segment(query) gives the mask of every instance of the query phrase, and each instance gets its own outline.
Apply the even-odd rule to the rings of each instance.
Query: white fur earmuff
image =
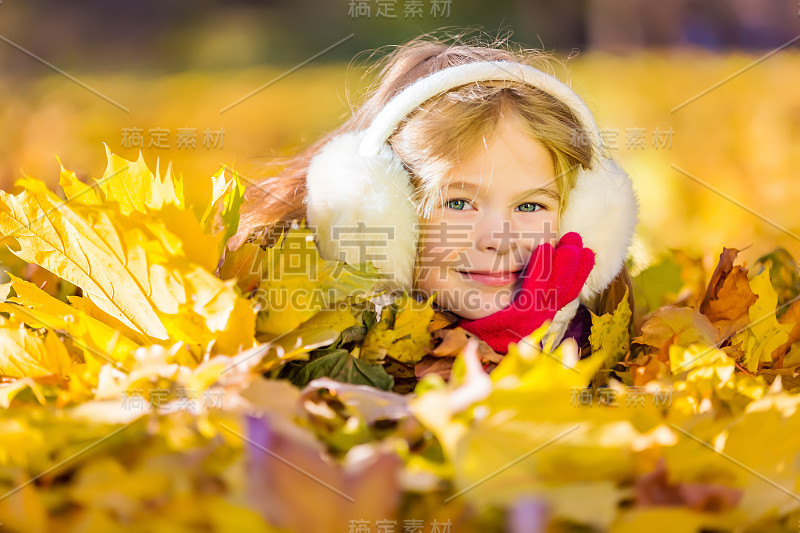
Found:
[[[392,277],[385,287],[411,287],[418,237],[417,211],[411,200],[413,190],[408,173],[388,145],[384,145],[377,155],[366,157],[359,155],[359,148],[364,138],[364,132],[352,132],[338,136],[327,143],[311,161],[307,173],[307,221],[316,234],[321,255],[327,259],[335,259],[351,264],[357,264],[368,260],[373,262],[378,271]]]

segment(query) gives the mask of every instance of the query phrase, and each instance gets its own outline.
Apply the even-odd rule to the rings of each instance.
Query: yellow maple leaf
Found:
[[[64,377],[68,375],[71,369],[72,361],[65,347],[54,332],[50,332],[42,336],[28,329],[23,324],[15,325],[4,320],[0,326],[0,375],[13,378],[38,377],[53,375]]]
[[[705,343],[692,343],[687,346],[679,344],[672,344],[669,348],[669,360],[671,372],[674,374],[681,372],[688,372],[694,369],[707,369],[713,367],[716,369],[722,368],[727,375],[732,374],[735,368],[734,361],[723,351],[713,346],[709,346]]]
[[[380,361],[387,355],[403,363],[417,364],[426,354],[431,342],[431,335],[429,327],[434,315],[434,311],[431,305],[435,295],[420,303],[406,293],[392,301],[391,305],[384,308],[382,312],[381,320],[372,327],[367,333],[358,356],[366,361]]]
[[[305,328],[330,328],[340,332],[357,324],[357,321],[348,305],[340,304],[334,308],[321,310],[310,319],[300,325]]]
[[[146,165],[141,154],[138,160],[133,162],[111,153],[106,146],[108,164],[103,176],[89,185],[78,180],[74,172],[61,167],[60,182],[68,203],[101,206],[105,203],[116,203],[120,212],[139,225],[144,226],[173,254],[182,255],[211,271],[216,269],[223,235],[206,232],[204,226],[184,202],[182,181],[174,176],[170,166],[162,178],[157,165],[155,174]]]
[[[31,327],[36,328],[44,327],[53,330],[63,331],[73,339],[75,345],[80,348],[91,357],[98,358],[104,362],[116,362],[125,367],[132,352],[141,345],[150,343],[143,337],[131,339],[119,330],[92,316],[82,309],[67,304],[51,296],[31,283],[10,275],[12,281],[6,285],[14,289],[16,295],[0,305],[0,310],[9,313]]]
[[[236,290],[234,280],[224,281],[214,276],[209,272],[200,268],[194,268],[185,275],[187,292],[192,311],[202,320],[203,326],[215,340],[214,352],[231,355],[235,354],[254,345],[256,310],[253,306],[253,302],[240,296]],[[197,338],[188,338],[186,342],[197,342]]]
[[[624,295],[613,313],[608,313],[598,316],[591,312],[592,323],[591,332],[589,338],[593,352],[602,351],[603,357],[612,364],[622,358],[628,352],[630,341],[629,329],[631,317],[631,311],[628,301],[628,289],[626,286]]]
[[[16,196],[0,191],[0,232],[16,241],[16,248],[11,250],[21,259],[41,266],[82,289],[84,300],[74,299],[74,304],[85,308],[87,301],[98,310],[91,315],[115,328],[121,324],[140,345],[152,341],[177,340],[205,346],[215,340],[215,353],[233,353],[253,346],[255,312],[250,303],[238,294],[233,281],[222,281],[211,274],[208,269],[186,257],[183,239],[166,228],[158,214],[145,215],[132,209],[143,205],[130,198],[130,216],[124,216],[117,210],[121,204],[105,199],[101,204],[63,203],[40,181],[28,177],[17,183],[25,189]],[[128,172],[127,180],[151,180],[144,171]],[[148,183],[157,189],[166,183],[157,179]],[[161,207],[165,206],[170,195],[164,194]],[[129,189],[138,191],[140,187],[129,183]],[[168,205],[163,211],[176,208]]]
[[[158,211],[156,215],[152,214],[132,213],[129,217],[132,223],[145,227],[153,236],[158,238],[172,255],[179,255],[201,266],[207,271],[212,272],[216,270],[220,255],[219,250],[222,243],[222,234],[212,234],[206,232],[203,225],[197,218],[191,209],[182,209],[168,204]]]
[[[363,342],[358,353],[358,357],[369,362],[378,362],[384,359],[396,337],[394,330],[391,329],[388,317],[391,312],[389,308],[385,308],[382,314],[385,319],[383,318],[367,331]]]
[[[324,259],[319,255],[311,229],[300,227],[285,232],[273,247],[267,249],[264,255],[261,273],[262,279],[253,297],[263,306],[258,318],[258,331],[275,335],[281,334],[294,329],[320,311],[351,295],[370,293],[379,276],[375,268],[368,264],[353,266],[337,261]]]
[[[393,303],[392,307],[396,309],[393,328],[394,334],[394,341],[386,354],[399,361],[414,364],[420,361],[427,353],[431,339],[431,335],[429,331],[429,325],[435,314],[431,304],[436,296],[431,296],[425,301],[419,302],[405,293]]]
[[[101,203],[103,198],[95,183],[89,184],[84,183],[78,179],[75,172],[66,169],[57,157],[60,167],[60,175],[59,184],[64,192],[67,202],[81,203],[87,205],[96,205]]]
[[[236,233],[239,222],[239,212],[244,199],[244,192],[245,188],[244,181],[235,170],[223,167],[216,175],[212,176],[212,197],[202,218],[203,223],[208,233],[219,234],[221,244],[226,244],[229,238]]]
[[[142,334],[165,340],[168,335],[155,310],[159,304],[164,305],[170,291],[154,291],[150,277],[164,278],[151,270],[152,261],[141,244],[148,239],[139,227],[122,232],[110,220],[109,213],[99,212],[92,218],[90,213],[78,214],[78,210],[97,210],[97,207],[64,204],[40,182],[33,180],[20,180],[25,190],[15,196],[0,190],[0,232],[18,242],[18,248],[13,252],[24,260],[41,266],[83,289],[86,296],[105,312]]]
[[[105,145],[108,162],[107,167],[102,178],[95,180],[102,191],[106,201],[113,201],[118,203],[123,214],[127,215],[134,211],[145,213],[152,209],[157,210],[169,204],[184,208],[183,189],[183,180],[173,177],[170,163],[163,178],[160,174],[158,162],[155,174],[148,168],[141,153],[137,161],[133,162],[111,153]]]
[[[549,319],[524,339],[527,341],[509,345],[509,351],[490,375],[492,381],[502,388],[517,387],[539,391],[554,390],[566,391],[575,387],[586,387],[605,359],[606,351],[599,351],[584,359],[579,359],[577,346],[573,339],[567,339],[553,350],[546,342],[542,350],[538,348],[550,325]]]
[[[750,326],[732,336],[731,345],[739,345],[744,353],[743,361],[746,368],[752,372],[757,370],[760,363],[772,363],[772,352],[787,342],[792,325],[779,323],[775,316],[778,296],[771,284],[768,270],[764,270],[749,281],[753,292],[759,298],[749,307]]]
[[[261,274],[266,262],[265,258],[267,253],[257,244],[246,242],[236,249],[228,251],[225,255],[223,263],[220,267],[219,274],[222,279],[236,279],[239,287],[243,293],[248,294],[254,290],[259,284],[261,280]]]

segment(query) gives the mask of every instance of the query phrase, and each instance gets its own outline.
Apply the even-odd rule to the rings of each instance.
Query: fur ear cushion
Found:
[[[561,217],[559,225],[559,237],[573,230],[581,235],[584,246],[593,250],[596,255],[596,263],[580,294],[581,301],[586,304],[596,298],[618,274],[622,268],[632,241],[638,220],[639,203],[633,189],[631,180],[624,171],[613,159],[602,157],[594,160],[594,168],[588,171],[581,168],[576,185],[570,192],[567,207]]]
[[[344,261],[353,265],[371,260],[379,272],[390,276],[381,288],[412,287],[413,275],[419,229],[417,210],[411,199],[413,190],[408,173],[388,145],[384,145],[378,155],[367,157],[359,155],[359,148],[363,139],[364,132],[349,132],[333,138],[312,158],[307,171],[307,221],[317,236],[321,255],[327,259]]]

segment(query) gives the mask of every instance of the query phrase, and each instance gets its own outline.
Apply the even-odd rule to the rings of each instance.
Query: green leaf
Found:
[[[670,296],[674,297],[682,287],[681,268],[671,257],[667,256],[640,272],[634,279],[634,303],[636,308],[645,312],[662,306]]]
[[[327,376],[334,380],[346,383],[369,385],[384,390],[391,390],[394,384],[394,378],[385,371],[382,365],[373,365],[353,356],[344,349],[335,349],[309,362],[290,379],[297,387],[303,387],[314,379]]]
[[[254,357],[259,357],[261,362],[253,367],[262,372],[268,371],[290,361],[297,359],[308,360],[310,351],[330,345],[341,335],[339,331],[325,327],[313,327],[311,328],[298,328],[278,337],[269,340],[262,345],[237,355],[244,360]]]

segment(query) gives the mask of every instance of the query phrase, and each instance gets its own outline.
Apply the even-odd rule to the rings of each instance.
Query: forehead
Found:
[[[472,152],[456,161],[445,184],[449,188],[456,188],[475,192],[504,190],[512,193],[520,189],[539,187],[555,189],[555,170],[552,154],[540,141],[531,135],[515,120],[501,118],[493,135],[482,140]]]

